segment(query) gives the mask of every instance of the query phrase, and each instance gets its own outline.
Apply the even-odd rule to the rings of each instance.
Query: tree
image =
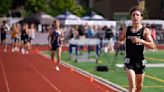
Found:
[[[64,11],[68,10],[77,15],[80,16],[85,12],[82,6],[78,5],[77,5],[75,0],[27,0],[25,1],[24,10],[24,15],[30,15],[34,13],[37,13],[42,11],[49,14],[53,16],[55,16],[62,13],[62,12],[66,12]]]
[[[0,5],[0,16],[3,16],[8,14],[11,8],[12,2],[11,4],[11,0],[1,0]]]
[[[83,14],[85,12],[83,8],[82,7],[82,6],[76,4],[75,0],[64,0],[66,5],[65,4],[65,8],[70,10],[71,11],[75,14],[79,16]]]
[[[55,16],[61,13],[66,11],[67,10],[68,10],[79,16],[80,16],[85,12],[83,8],[79,5],[76,4],[75,0],[49,0],[48,4],[50,9],[49,13],[54,16]]]
[[[48,8],[49,9],[47,4],[46,1],[47,0],[27,0],[25,1],[24,10],[24,14],[26,15],[30,15],[34,13],[37,13],[43,11],[43,12],[47,12]]]
[[[147,9],[144,10],[144,16],[143,14],[144,19],[149,19],[149,17]]]

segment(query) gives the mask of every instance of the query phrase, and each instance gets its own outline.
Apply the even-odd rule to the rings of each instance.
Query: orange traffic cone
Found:
[[[74,70],[74,68],[70,68],[70,71],[73,72]]]
[[[90,76],[89,79],[89,81],[93,82],[93,80],[94,80],[92,76]]]

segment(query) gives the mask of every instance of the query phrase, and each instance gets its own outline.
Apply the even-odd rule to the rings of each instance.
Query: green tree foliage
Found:
[[[55,16],[64,12],[67,10],[68,10],[77,15],[80,16],[85,13],[85,11],[82,6],[78,5],[77,5],[75,0],[26,0],[25,3],[24,10],[24,14],[26,15],[30,15],[34,13],[37,13],[42,11],[47,13],[53,16]]]
[[[9,10],[11,9],[11,0],[0,0],[0,16],[3,16],[7,14],[8,12],[9,14]]]
[[[147,9],[144,10],[144,16],[143,14],[144,19],[149,19],[149,17]]]
[[[85,12],[83,8],[79,5],[76,4],[75,0],[48,0],[47,5],[48,3],[49,8],[48,13],[54,16],[55,16],[67,10],[68,10],[77,15],[80,16]]]
[[[28,15],[30,15],[34,13],[37,13],[43,11],[43,12],[47,12],[48,8],[49,9],[47,4],[46,1],[47,0],[26,0],[25,3],[24,7],[24,11],[25,13],[23,14]]]

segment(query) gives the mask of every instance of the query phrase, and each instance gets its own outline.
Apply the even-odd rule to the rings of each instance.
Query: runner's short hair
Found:
[[[143,8],[142,10],[139,6],[135,6],[131,8],[130,11],[130,15],[132,15],[132,12],[137,11],[141,12],[141,16],[143,16],[144,13]]]

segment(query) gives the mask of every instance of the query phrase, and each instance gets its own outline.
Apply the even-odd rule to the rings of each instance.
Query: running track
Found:
[[[28,55],[22,55],[21,53],[15,52],[11,52],[11,47],[9,47],[9,49],[5,54],[3,51],[1,45],[0,48],[0,92],[116,92],[116,89],[111,88],[113,87],[108,87],[101,84],[95,81],[91,81],[88,77],[83,76],[76,72],[70,70],[72,69],[67,68],[62,65],[60,65],[60,71],[56,71],[54,68],[54,64],[48,59],[36,53],[36,48],[39,50],[47,49],[40,46],[36,46],[32,49]]]

